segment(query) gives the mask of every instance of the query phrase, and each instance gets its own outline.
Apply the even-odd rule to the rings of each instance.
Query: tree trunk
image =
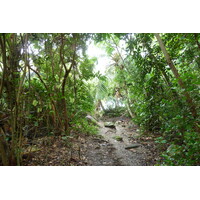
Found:
[[[64,117],[63,115],[64,119],[64,123],[65,131],[67,134],[70,134],[69,129],[69,119],[67,111],[67,107],[65,97],[65,86],[67,78],[69,75],[69,74],[74,66],[76,65],[75,61],[76,55],[76,36],[74,33],[73,36],[75,42],[72,49],[73,51],[73,53],[70,67],[68,68],[70,69],[67,69],[64,59],[64,39],[63,34],[61,34],[62,42],[60,53],[60,57],[62,65],[64,66],[65,72],[64,78],[62,84],[62,100],[64,108],[63,109]]]
[[[2,54],[3,68],[3,72],[2,72],[3,74],[1,79],[0,92],[0,98],[1,98],[3,90],[4,84],[5,79],[7,74],[7,70],[6,55],[6,46],[5,39],[5,35],[4,35],[0,37],[0,43]]]
[[[45,83],[41,76],[37,71],[30,67],[30,65],[28,65],[29,69],[31,70],[37,75],[41,82],[44,86],[46,90],[48,93],[47,93],[51,102],[52,107],[55,113],[54,115],[53,113],[53,121],[55,122],[55,126],[59,129],[60,129],[59,125],[60,127],[62,123],[61,122],[61,118],[60,120],[58,109],[57,111],[56,105],[53,98],[52,97],[52,96],[49,91],[49,89]],[[58,119],[58,126],[56,123],[56,119]]]
[[[2,163],[4,166],[8,166],[9,165],[8,152],[9,154],[8,150],[7,145],[3,136],[3,131],[1,127],[0,130],[0,154]]]
[[[104,112],[105,112],[105,109],[103,105],[101,100],[99,100],[99,104]]]
[[[169,87],[174,97],[174,98],[178,100],[178,104],[180,104],[179,95],[172,87],[173,86],[167,74],[164,69],[164,67],[163,67],[161,62],[159,62],[159,61],[153,54],[151,48],[145,40],[143,40],[143,43],[147,50],[149,54],[150,59],[155,62],[155,66],[159,66],[157,67],[159,71],[160,70],[163,76],[164,80]]]
[[[127,109],[131,117],[134,118],[135,116],[131,110],[130,100],[128,91],[127,86],[126,84],[125,93],[126,91],[127,101]]]
[[[180,86],[184,91],[184,93],[183,93],[186,98],[186,100],[187,102],[193,117],[196,119],[197,117],[197,113],[196,108],[191,97],[187,91],[186,92],[186,88],[183,81],[182,80],[178,72],[178,71],[174,65],[173,62],[170,57],[168,53],[160,36],[158,33],[155,33],[155,37],[156,37],[162,51],[168,64],[170,67],[175,77],[178,81],[178,83]]]

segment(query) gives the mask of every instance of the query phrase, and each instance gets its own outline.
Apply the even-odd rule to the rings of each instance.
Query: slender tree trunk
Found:
[[[7,159],[8,165],[15,165],[17,156],[16,158],[17,147],[18,141],[18,129],[19,125],[17,124],[18,116],[19,118],[17,104],[16,105],[17,98],[17,87],[18,89],[20,79],[19,74],[19,69],[20,51],[21,49],[17,41],[17,35],[15,34],[9,35],[6,38],[6,34],[2,34],[0,38],[0,44],[2,53],[3,69],[3,76],[1,81],[0,94],[1,96],[4,88],[5,88],[6,96],[7,103],[9,110],[5,111],[8,113],[10,112],[10,118],[11,118],[9,126],[12,126],[11,130],[12,130],[10,134],[12,138],[11,143],[11,145],[8,145],[5,138],[1,137],[1,151],[3,151],[4,156],[7,156]],[[5,158],[3,162],[5,163]]]
[[[65,131],[68,135],[69,133],[69,120],[67,110],[67,108],[65,96],[65,88],[66,80],[71,70],[73,65],[71,63],[71,65],[69,69],[70,70],[66,70],[65,73],[62,85],[62,101],[64,112],[64,121]]]
[[[58,111],[56,107],[56,105],[52,97],[52,95],[51,95],[47,86],[40,75],[37,71],[30,67],[30,65],[28,65],[29,69],[31,70],[37,75],[41,82],[44,86],[46,90],[48,93],[49,98],[51,102],[51,104],[55,113],[53,117],[53,119],[57,118],[59,123],[58,125],[56,124],[54,124],[58,127],[56,128],[61,128],[58,126],[61,126],[62,122],[61,124],[61,119],[60,119]],[[54,121],[55,123],[55,120]]]
[[[8,153],[8,149],[7,151],[8,145],[6,144],[5,137],[4,139],[3,134],[4,134],[2,128],[0,128],[0,154],[2,163],[4,166],[8,166],[9,164]]]
[[[127,109],[130,115],[133,119],[135,116],[131,110],[130,99],[129,97],[128,89],[127,88],[125,89],[126,95],[127,96]],[[126,86],[127,87],[127,86]]]
[[[70,68],[68,69],[67,69],[64,59],[64,49],[63,34],[61,34],[62,42],[60,53],[60,57],[62,65],[64,66],[65,72],[64,78],[62,84],[62,101],[63,105],[64,119],[65,132],[68,134],[70,134],[69,129],[69,119],[67,111],[67,107],[65,97],[65,86],[67,78],[69,75],[69,74],[74,66],[76,65],[75,61],[76,53],[76,36],[77,35],[73,34],[74,42],[75,42],[73,46],[73,54]]]
[[[170,67],[176,79],[177,79],[180,86],[184,91],[184,93],[183,93],[186,98],[186,100],[187,102],[193,117],[194,117],[196,120],[197,116],[196,106],[195,106],[193,101],[190,95],[186,90],[186,89],[185,85],[180,76],[177,69],[176,68],[168,53],[160,36],[158,33],[155,33],[155,37],[156,37],[162,51],[168,64]]]
[[[0,37],[0,44],[2,53],[3,69],[3,75],[1,79],[0,92],[0,99],[3,91],[4,83],[7,71],[6,55],[6,46],[5,39],[5,35],[4,35]]]
[[[155,67],[156,65],[158,66],[158,70],[160,70],[164,78],[164,80],[169,87],[175,99],[179,99],[179,96],[177,92],[172,88],[172,83],[171,83],[169,78],[163,67],[161,66],[161,62],[160,64],[158,59],[157,61],[157,59],[152,53],[151,48],[146,41],[143,40],[143,43],[147,50],[149,54],[150,59],[155,61]],[[179,100],[177,101],[181,102]]]
[[[105,112],[105,109],[103,105],[101,100],[99,100],[99,104],[104,112]]]
[[[73,76],[74,82],[73,86],[74,98],[74,108],[76,108],[77,94],[76,80],[76,66],[74,66],[73,69]]]

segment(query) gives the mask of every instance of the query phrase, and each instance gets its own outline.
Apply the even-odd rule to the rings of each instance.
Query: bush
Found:
[[[199,133],[195,132],[186,132],[184,133],[184,137],[183,144],[181,145],[171,144],[168,148],[166,152],[162,154],[162,156],[164,159],[162,165],[170,165],[193,166],[197,165],[196,166],[200,165],[200,153],[199,155],[200,149],[200,142],[199,144],[200,138]]]
[[[77,120],[72,122],[73,125],[74,123],[74,126],[72,128],[73,131],[80,133],[84,133],[94,135],[92,134],[97,134],[98,130],[98,127],[88,122],[87,119],[83,118],[82,119],[80,118],[78,119]]]

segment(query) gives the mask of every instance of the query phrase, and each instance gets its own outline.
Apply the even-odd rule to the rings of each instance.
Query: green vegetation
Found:
[[[123,138],[120,136],[115,136],[114,139],[118,141],[123,141]]]
[[[49,136],[49,135],[62,136],[64,140],[71,135],[88,134],[95,134],[99,128],[88,121],[86,117],[88,114],[98,118],[105,114],[109,116],[117,116],[124,115],[129,116],[142,130],[159,136],[155,141],[160,145],[166,145],[165,150],[162,155],[163,159],[160,165],[200,165],[200,159],[200,89],[200,34],[138,34],[97,34],[75,33],[33,34],[0,34],[0,161],[1,165],[21,165],[23,149],[27,139],[31,140],[36,137]],[[86,51],[90,41],[94,41],[99,46],[105,50],[112,60],[112,64],[107,67],[105,75],[94,71],[98,58],[90,58]]]

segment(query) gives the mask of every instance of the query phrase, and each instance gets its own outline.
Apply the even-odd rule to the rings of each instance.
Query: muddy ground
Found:
[[[105,118],[99,122],[100,126],[98,135],[88,135],[82,134],[76,135],[69,137],[55,137],[53,136],[36,139],[33,143],[32,148],[29,152],[23,156],[23,165],[34,166],[104,166],[150,166],[155,165],[158,160],[160,159],[159,154],[159,149],[154,141],[154,137],[152,134],[151,136],[141,135],[138,127],[132,123],[129,118],[121,117],[117,117],[113,118]],[[116,126],[112,128],[105,127],[105,122],[111,122]],[[126,149],[124,148],[129,147],[134,144],[138,144],[136,148]]]

